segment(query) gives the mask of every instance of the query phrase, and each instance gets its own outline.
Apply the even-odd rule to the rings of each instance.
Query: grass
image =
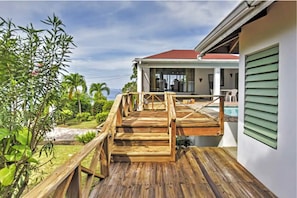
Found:
[[[31,172],[30,179],[28,187],[24,193],[24,194],[27,192],[47,177],[56,169],[66,162],[68,160],[75,154],[82,149],[83,145],[77,144],[79,145],[54,145],[54,154],[48,155],[48,156],[43,152],[39,157],[39,152],[35,154],[35,159],[39,161],[39,168]],[[78,122],[75,118],[66,122],[66,125],[59,125],[57,126],[67,128],[84,129],[95,129],[98,125],[95,119],[91,121]],[[82,163],[85,167],[88,167],[91,161],[92,157],[92,153],[84,159]],[[37,148],[41,150],[41,146]],[[86,175],[82,175],[83,178]]]
[[[59,127],[70,128],[89,129],[95,129],[98,125],[95,119],[91,121],[88,121],[80,122],[75,119],[72,119],[68,121],[67,120],[66,125],[58,125]]]
[[[41,156],[37,156],[40,154],[36,154],[36,158],[39,162],[40,165],[45,164],[42,166],[37,170],[32,172],[29,183],[29,189],[31,189],[40,182],[48,176],[57,168],[67,161],[69,159],[83,147],[83,145],[55,145],[54,148],[54,155],[48,156],[43,152]],[[81,163],[87,167],[90,163],[92,155],[90,155]],[[51,159],[50,163],[49,159]]]

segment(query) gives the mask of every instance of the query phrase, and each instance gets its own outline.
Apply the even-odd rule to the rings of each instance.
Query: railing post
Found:
[[[170,137],[170,145],[171,161],[175,161],[176,159],[176,149],[175,151],[176,143],[176,116],[174,104],[173,100],[173,96],[168,94],[167,96],[168,116],[168,130]]]
[[[82,197],[81,186],[81,166],[79,165],[75,170],[75,171],[70,184],[68,190],[66,194],[66,197],[76,198],[80,198]]]
[[[110,159],[109,152],[109,137],[107,136],[103,143],[103,150],[102,148],[100,156],[101,162],[101,167],[100,165],[101,170],[101,174],[106,177],[109,175],[109,165],[110,161],[109,157]]]
[[[155,95],[153,94],[151,94],[152,98],[152,110],[154,110],[154,99]]]
[[[176,120],[174,120],[172,119],[170,124],[171,126],[171,161],[175,161],[176,159]]]
[[[144,94],[145,93],[141,92],[140,91],[139,95],[138,99],[139,97],[138,108],[137,107],[138,111],[143,111],[143,106]]]
[[[132,112],[133,110],[133,102],[134,104],[133,98],[133,94],[130,94],[129,92],[128,96],[128,100],[129,110],[128,108],[129,112]]]
[[[117,113],[116,118],[116,126],[121,126],[122,124],[122,111],[123,113],[122,106],[122,102],[119,106],[118,110],[117,108],[117,112],[116,115]]]
[[[220,132],[221,134],[219,135],[223,135],[224,133],[224,96],[220,96],[220,99],[219,112],[220,128]]]
[[[169,110],[168,107],[168,100],[169,94],[166,92],[164,92],[164,98],[165,106],[165,110],[168,111]]]

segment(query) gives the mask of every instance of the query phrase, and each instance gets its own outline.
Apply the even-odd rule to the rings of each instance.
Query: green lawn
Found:
[[[40,165],[44,165],[39,168],[39,170],[33,171],[31,176],[30,177],[29,188],[31,188],[36,185],[41,181],[51,174],[55,169],[64,163],[71,157],[80,150],[83,146],[84,145],[54,145],[54,156],[51,156],[53,155],[47,157],[45,153],[43,153],[39,158],[38,156],[39,154],[36,155],[36,159],[40,162]],[[91,155],[86,158],[86,159],[83,164],[85,164],[89,163],[91,159]],[[49,163],[48,160],[52,158],[52,159]]]
[[[48,156],[43,152],[41,156],[39,158],[39,153],[37,153],[35,158],[39,161],[39,164],[40,168],[31,172],[29,184],[29,189],[33,188],[36,185],[41,181],[51,174],[53,171],[64,163],[76,153],[84,146],[82,145],[54,145],[54,155],[50,155]],[[82,122],[78,122],[74,119],[66,123],[66,125],[59,125],[59,127],[73,128],[88,129],[95,129],[98,125],[96,121],[96,120]],[[83,162],[82,164],[88,167],[89,163],[91,160],[92,155],[89,155]],[[39,149],[41,148],[40,146]]]
[[[68,121],[67,120],[66,125],[57,125],[60,127],[71,128],[88,129],[95,129],[98,125],[95,119],[91,121],[78,122],[76,119],[73,119]]]

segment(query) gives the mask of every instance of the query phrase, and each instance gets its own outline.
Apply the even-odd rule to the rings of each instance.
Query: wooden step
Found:
[[[168,146],[118,146],[114,145],[113,147],[112,154],[112,161],[117,162],[146,162],[164,162],[169,161],[171,160],[170,151],[170,147]]]
[[[145,126],[141,127],[131,127],[131,126],[129,127],[125,126],[127,127],[120,126],[122,127],[117,127],[117,132],[120,133],[166,133],[168,132],[168,128],[167,126],[165,127],[149,127]]]
[[[169,134],[167,133],[116,133],[114,140],[114,144],[118,146],[169,146]]]
[[[135,155],[133,156],[140,155],[169,155],[170,153],[170,147],[168,146],[115,146],[115,145],[113,146],[112,155],[131,155],[129,156]]]
[[[147,119],[123,119],[122,124],[121,126],[124,127],[168,127],[167,120],[168,119],[158,118],[149,118]]]
[[[154,141],[155,140],[169,140],[169,134],[167,133],[116,133],[115,138],[113,139],[118,140],[144,140],[142,141],[148,140],[146,141],[150,140]]]
[[[151,112],[144,111],[142,112],[132,112],[128,117],[124,117],[122,120],[122,127],[168,127],[167,124],[167,112],[159,112],[151,111]]]

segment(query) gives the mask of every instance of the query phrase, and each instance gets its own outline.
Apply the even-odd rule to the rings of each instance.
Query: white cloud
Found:
[[[1,17],[6,18],[11,18],[15,24],[24,26],[31,22],[35,25],[55,13],[66,25],[66,31],[74,37],[74,41],[77,46],[73,51],[69,72],[74,73],[79,73],[85,76],[88,84],[105,81],[110,88],[122,88],[125,83],[128,82],[132,71],[131,67],[133,59],[148,56],[172,49],[193,49],[210,31],[215,26],[238,4],[238,1],[151,1],[141,1],[89,1],[85,2],[79,1],[65,1],[19,2],[10,2],[0,2],[0,9]]]

